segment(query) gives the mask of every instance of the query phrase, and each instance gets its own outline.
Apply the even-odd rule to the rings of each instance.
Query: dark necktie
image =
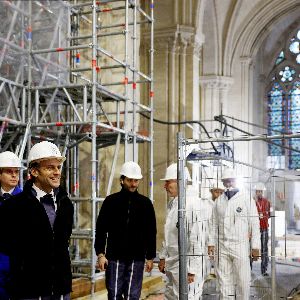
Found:
[[[43,205],[47,214],[48,218],[52,228],[53,228],[54,223],[56,215],[54,201],[53,196],[50,194],[46,194],[46,195],[40,198],[40,201]]]
[[[2,198],[3,196],[4,200],[9,199],[7,198],[11,197],[11,194],[9,193],[3,193]]]
[[[232,189],[234,190],[226,190],[225,193],[226,197],[227,195],[228,200],[229,200],[240,190],[236,189]]]

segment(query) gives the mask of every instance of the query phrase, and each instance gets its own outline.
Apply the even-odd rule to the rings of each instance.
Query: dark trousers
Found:
[[[6,287],[7,289],[7,285],[9,278],[9,257],[1,253],[0,254],[0,299],[3,300],[9,300],[9,296]]]
[[[122,299],[131,300],[139,300],[141,292],[142,284],[144,269],[144,261],[140,261],[130,260],[126,261],[120,260],[109,260],[108,265],[106,271],[106,286],[108,293],[108,300],[124,300]]]
[[[268,254],[268,229],[264,229],[266,230],[261,230],[261,273],[263,274],[267,272],[268,263],[269,259]]]

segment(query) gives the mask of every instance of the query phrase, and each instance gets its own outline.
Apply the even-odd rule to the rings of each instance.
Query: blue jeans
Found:
[[[141,292],[145,261],[138,261],[130,260],[126,261],[120,260],[109,260],[108,265],[106,271],[106,286],[108,293],[108,300],[124,300],[122,299],[131,300],[139,300]]]

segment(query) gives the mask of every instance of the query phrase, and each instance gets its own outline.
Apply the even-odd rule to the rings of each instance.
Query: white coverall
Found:
[[[205,200],[204,200],[208,208],[208,223],[210,227],[212,223],[212,217],[214,208],[216,204],[216,199],[215,201],[210,197],[209,199]],[[215,264],[214,260],[213,260],[207,255],[206,260],[207,269],[206,267],[205,279],[209,274],[215,274],[214,268]],[[207,236],[206,245],[208,245],[209,241],[209,233],[208,231]]]
[[[203,208],[201,205],[201,200],[187,192],[186,199],[186,223],[187,245],[187,272],[195,275],[195,281],[188,285],[188,300],[197,300],[201,299],[203,284],[203,273],[205,266],[205,260],[203,255],[206,255],[207,251],[205,248],[208,229],[207,218],[208,213]],[[178,237],[178,196],[169,202],[165,226],[165,239],[159,257],[161,259],[165,259],[166,263],[165,268],[166,275],[168,279],[165,295],[165,299],[170,300],[175,300],[179,298],[179,260]]]
[[[217,274],[221,295],[220,299],[233,299],[248,300],[250,296],[250,283],[251,279],[250,262],[249,257],[250,253],[249,236],[252,235],[251,242],[251,249],[260,249],[260,243],[259,220],[255,201],[251,199],[250,195],[239,191],[229,200],[224,193],[216,200],[216,204],[214,208],[209,237],[209,245],[215,246],[216,259],[217,265]]]

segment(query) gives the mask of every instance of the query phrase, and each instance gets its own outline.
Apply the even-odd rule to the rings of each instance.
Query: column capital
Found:
[[[253,63],[253,59],[251,57],[247,56],[242,56],[240,57],[240,61],[243,65],[247,65],[249,66]]]
[[[165,49],[167,48],[172,51],[180,51],[182,48],[185,52],[185,49],[189,49],[189,53],[192,53],[198,56],[200,56],[201,51],[204,40],[204,34],[196,34],[196,29],[192,26],[181,25],[177,24],[179,25],[169,27],[161,28],[156,28],[154,38],[154,49]],[[149,44],[150,32],[146,30],[143,33],[143,44]]]
[[[213,88],[221,90],[227,90],[233,85],[234,81],[235,80],[231,77],[225,76],[209,75],[207,76],[201,76],[199,80],[200,86],[204,88]]]

